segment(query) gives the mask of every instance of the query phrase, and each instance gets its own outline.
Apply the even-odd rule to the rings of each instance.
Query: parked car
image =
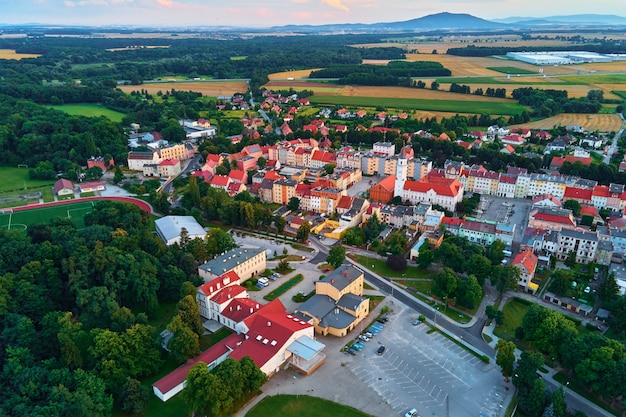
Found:
[[[269,281],[266,277],[262,277],[258,279],[258,283],[261,283],[264,287],[269,285]]]
[[[359,339],[365,342],[369,342],[371,339],[368,337],[364,335],[359,335],[358,338]]]
[[[371,325],[371,327],[372,327],[376,328],[380,330],[384,329],[385,326],[383,324],[376,322]]]
[[[365,332],[362,334],[371,339],[373,336],[373,334],[372,333],[368,331],[369,332]]]
[[[350,348],[355,350],[360,351],[364,348],[364,344],[358,342],[351,345]]]
[[[421,322],[420,320],[416,318],[416,319],[413,320],[412,323],[413,326],[416,326],[422,323]]]
[[[346,349],[345,348],[345,353],[353,355],[355,355],[359,352],[357,350],[353,349],[350,347]]]
[[[389,318],[385,316],[378,318],[377,321],[378,322],[383,324],[388,322],[389,320]]]
[[[257,282],[255,286],[256,286],[256,287],[261,289],[265,287],[261,282]]]
[[[383,354],[386,349],[384,345],[381,345],[377,350],[376,354],[377,353],[378,356],[379,354],[379,356]]]
[[[381,330],[377,328],[370,327],[368,330],[371,334],[375,335],[379,333],[380,333]]]
[[[416,409],[414,408],[413,408],[405,414],[405,417],[419,417],[419,415]]]

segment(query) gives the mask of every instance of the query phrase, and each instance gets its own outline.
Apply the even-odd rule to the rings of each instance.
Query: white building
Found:
[[[159,236],[168,246],[176,243],[180,243],[180,236],[183,229],[185,229],[190,239],[196,239],[194,238],[204,239],[207,233],[203,227],[197,222],[193,216],[166,216],[155,221],[156,231]]]

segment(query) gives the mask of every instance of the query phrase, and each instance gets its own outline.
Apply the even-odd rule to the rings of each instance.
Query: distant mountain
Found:
[[[566,15],[558,16],[536,17],[510,17],[502,19],[493,19],[494,22],[509,24],[514,23],[520,23],[526,26],[531,25],[540,25],[553,24],[557,25],[568,24],[593,25],[618,25],[622,26],[626,25],[626,18],[621,16],[614,15],[587,14],[583,15]]]
[[[285,31],[322,32],[330,31],[337,32],[348,32],[363,31],[367,32],[412,31],[447,30],[477,30],[498,29],[507,28],[505,24],[488,21],[468,14],[458,14],[443,12],[405,21],[383,23],[365,24],[353,24],[309,25],[291,25],[270,28],[273,30]]]

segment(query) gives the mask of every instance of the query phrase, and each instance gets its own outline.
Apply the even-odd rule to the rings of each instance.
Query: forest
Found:
[[[59,219],[47,224],[30,226],[27,231],[0,229],[0,349],[0,379],[4,387],[0,396],[0,416],[56,416],[81,417],[108,416],[115,410],[134,413],[141,409],[152,392],[139,383],[139,379],[156,374],[166,360],[181,363],[199,353],[199,337],[203,331],[195,298],[196,286],[202,282],[197,273],[197,260],[234,248],[234,240],[225,232],[213,228],[205,242],[191,241],[182,246],[167,247],[152,233],[146,214],[136,206],[123,203],[104,201],[96,205],[93,212],[85,217],[86,228],[78,231],[69,220]],[[169,354],[162,349],[154,320],[163,304],[176,306],[171,326],[174,333]]]
[[[384,66],[380,65],[358,64],[330,65],[323,69],[311,72],[310,78],[339,78],[338,83],[348,85],[360,85],[383,86],[401,85],[412,86],[411,77],[427,77],[448,76],[452,73],[438,62],[415,62],[393,61]]]

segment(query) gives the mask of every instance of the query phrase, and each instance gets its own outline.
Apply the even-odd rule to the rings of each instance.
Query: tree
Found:
[[[405,271],[407,268],[407,262],[406,258],[402,255],[392,255],[394,254],[387,256],[387,260],[386,262],[389,267],[395,271]]]
[[[324,170],[327,175],[329,175],[333,174],[334,170],[336,166],[337,165],[333,164],[329,163],[329,164],[324,165]]]
[[[342,265],[345,259],[346,254],[344,246],[340,244],[332,247],[329,251],[326,261],[328,263],[335,269]]]
[[[580,215],[582,206],[581,205],[577,200],[566,200],[563,204],[563,208],[571,210],[575,217],[581,216]]]
[[[531,388],[527,395],[521,396],[519,398],[519,408],[529,417],[540,417],[544,409],[546,397],[545,388],[545,384],[542,378],[535,378]]]
[[[500,339],[496,345],[495,348],[497,352],[496,359],[496,364],[500,366],[502,374],[505,378],[505,382],[509,382],[509,378],[512,374],[513,369],[516,358],[515,357],[515,349],[516,347],[514,343],[510,341],[505,341],[504,339]]]
[[[505,243],[500,240],[496,240],[488,246],[486,251],[486,255],[491,261],[492,265],[496,266],[501,264],[504,258],[504,254],[503,252],[506,246]]]
[[[560,387],[552,394],[552,399],[553,413],[554,417],[566,417],[566,412],[567,404],[566,406],[564,391],[562,387]]]
[[[459,305],[472,309],[476,308],[479,305],[483,295],[482,288],[477,279],[473,274],[470,274],[465,280],[461,282],[458,289],[456,293],[456,300]]]
[[[475,275],[480,285],[484,285],[485,279],[489,277],[492,268],[491,261],[486,257],[482,255],[478,254],[472,254],[467,261],[465,265],[465,269],[467,272]]]
[[[115,184],[119,184],[125,177],[122,170],[120,166],[118,164],[115,169],[113,181]]]
[[[259,169],[264,169],[267,165],[267,160],[263,157],[262,156],[257,159],[257,165]]]
[[[145,407],[151,394],[149,389],[141,384],[138,380],[128,377],[126,381],[120,390],[118,397],[118,407],[122,412],[130,414],[139,414]]]
[[[488,318],[495,321],[497,325],[501,325],[504,321],[504,317],[503,312],[493,305],[487,305],[485,311]]]
[[[299,228],[297,231],[296,236],[297,240],[303,243],[308,239],[310,232],[311,227],[311,223],[309,221],[305,221]]]
[[[434,275],[433,288],[432,290],[434,294],[442,298],[445,298],[447,304],[447,299],[453,297],[456,292],[458,285],[458,278],[452,269],[448,268],[444,268],[444,270]]]
[[[276,228],[277,233],[281,233],[282,234],[286,225],[286,219],[282,216],[277,214],[274,218],[274,224]]]
[[[300,203],[300,199],[297,197],[291,197],[289,201],[288,200],[287,208],[291,211],[296,211],[299,209]]]
[[[181,299],[177,305],[177,316],[180,317],[183,324],[199,336],[200,336],[205,332],[201,321],[199,308],[195,298],[193,295],[187,295]]]
[[[433,81],[431,84],[431,89],[434,90],[438,90],[439,88],[439,83],[437,81]]]
[[[197,334],[187,327],[181,324],[182,325],[175,326],[174,334],[169,341],[167,346],[175,360],[180,363],[184,362],[188,359],[197,356],[200,352],[199,338]],[[172,324],[168,327],[171,331]],[[176,320],[176,318],[172,321]]]
[[[498,290],[502,295],[507,291],[517,289],[520,274],[520,270],[516,267],[508,265],[506,266],[500,265],[495,267],[494,267],[491,275],[491,279],[492,283]]]
[[[187,383],[186,387],[182,394],[185,401],[196,415],[203,416],[209,415],[218,416],[223,414],[233,403],[233,398],[229,396],[229,391],[227,385],[216,375],[209,370],[207,364],[203,362],[198,362],[189,372],[186,379]]]

